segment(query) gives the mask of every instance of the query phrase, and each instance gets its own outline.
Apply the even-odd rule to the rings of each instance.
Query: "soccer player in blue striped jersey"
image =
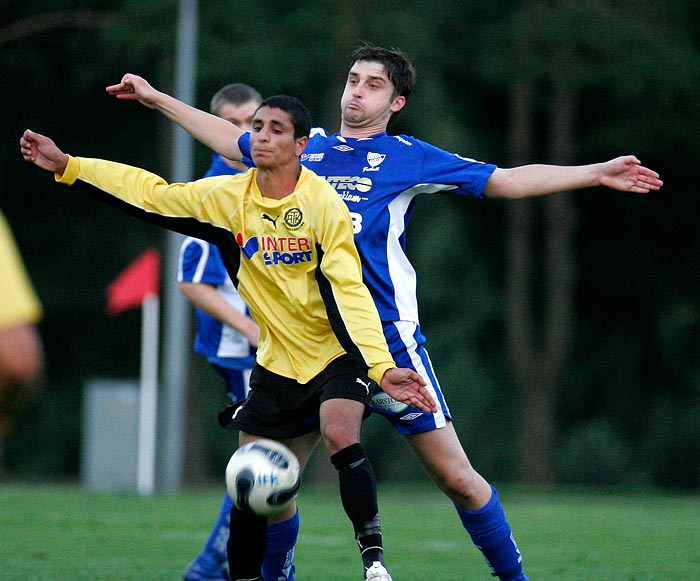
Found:
[[[525,581],[521,555],[495,489],[471,464],[452,426],[452,417],[428,357],[417,314],[416,274],[406,255],[406,228],[417,194],[448,193],[467,197],[519,199],[602,185],[619,191],[647,193],[663,186],[657,173],[643,166],[635,156],[623,156],[601,163],[580,166],[528,165],[505,169],[452,154],[410,136],[387,134],[388,124],[405,106],[415,83],[415,71],[403,52],[365,45],[354,52],[341,101],[341,122],[339,133],[314,128],[301,162],[332,184],[348,205],[353,220],[355,239],[363,264],[363,276],[380,313],[389,347],[398,363],[417,370],[427,380],[440,409],[435,413],[424,413],[399,405],[380,391],[375,394],[373,410],[387,417],[398,432],[404,435],[434,483],[450,498],[466,531],[483,554],[496,577]],[[166,115],[210,148],[231,159],[250,159],[249,138],[244,132],[155,89],[139,76],[128,74],[106,91],[120,99],[135,100]]]

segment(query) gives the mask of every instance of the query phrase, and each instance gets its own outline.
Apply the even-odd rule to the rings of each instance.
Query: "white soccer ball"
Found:
[[[270,516],[281,512],[291,504],[297,496],[300,484],[300,467],[298,459],[290,449],[277,441],[265,439],[260,439],[238,448],[230,459],[226,469],[226,483],[229,496],[240,510],[249,511],[261,516]]]

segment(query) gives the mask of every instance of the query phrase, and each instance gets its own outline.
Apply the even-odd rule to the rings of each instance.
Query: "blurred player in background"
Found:
[[[365,45],[354,52],[341,101],[341,122],[339,134],[315,127],[301,162],[331,183],[349,206],[354,225],[355,239],[363,263],[363,276],[379,310],[388,344],[397,364],[415,369],[425,378],[440,408],[435,414],[398,406],[377,389],[372,410],[385,416],[399,433],[405,436],[433,482],[453,501],[462,524],[499,579],[526,580],[520,553],[496,491],[472,466],[454,430],[449,408],[433,370],[419,325],[415,272],[406,254],[406,226],[411,216],[416,194],[445,192],[469,197],[518,199],[602,185],[620,191],[646,193],[662,187],[657,173],[643,166],[634,156],[622,156],[603,163],[578,166],[528,165],[506,169],[453,154],[406,135],[387,135],[388,123],[404,108],[416,82],[415,69],[403,52]],[[153,88],[142,78],[129,74],[106,91],[122,99],[133,99],[168,116],[204,144],[228,158],[250,160],[250,135]]]
[[[179,289],[194,304],[197,329],[194,350],[204,356],[225,382],[226,394],[231,403],[241,402],[247,396],[250,373],[252,369],[260,329],[250,316],[244,303],[226,270],[220,252],[216,246],[200,239],[187,237],[181,247],[178,273]],[[188,567],[183,576],[184,581],[226,581],[229,577],[225,566],[227,559],[226,547],[229,536],[229,524],[232,501],[225,492],[218,518],[204,546]],[[258,91],[246,84],[237,83],[224,86],[212,97],[210,108],[212,113],[248,131],[252,128],[253,115],[263,99]],[[276,580],[293,581],[292,559],[299,525],[282,522],[271,524],[268,533],[268,549],[265,565]],[[212,164],[204,176],[233,175],[249,170],[242,162],[230,161],[213,152]]]
[[[29,279],[23,262],[10,228],[3,214],[0,212],[0,477],[4,471],[4,447],[15,419],[25,408],[34,396],[44,361],[42,343],[36,325],[42,317],[42,308]]]

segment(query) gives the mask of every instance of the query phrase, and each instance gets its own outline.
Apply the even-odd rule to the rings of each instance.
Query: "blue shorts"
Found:
[[[249,389],[249,384],[251,369],[237,369],[225,367],[210,362],[213,368],[225,381],[227,395],[232,404],[243,400],[247,397]]]
[[[447,404],[436,377],[428,354],[424,346],[426,340],[417,324],[405,321],[383,322],[384,332],[389,348],[398,367],[410,368],[419,373],[427,383],[426,387],[436,401],[438,409],[436,413],[424,412],[390,398],[377,384],[372,398],[371,411],[385,416],[398,433],[405,435],[421,433],[444,427],[448,419],[452,420]]]

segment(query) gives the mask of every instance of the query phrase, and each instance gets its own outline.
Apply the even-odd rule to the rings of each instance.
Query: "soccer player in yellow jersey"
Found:
[[[29,279],[11,231],[2,213],[0,213],[0,474],[3,470],[3,451],[4,443],[11,429],[14,418],[32,397],[37,380],[43,365],[43,354],[41,341],[36,325],[42,315],[42,308]]]
[[[228,268],[235,275],[234,260],[240,261],[237,273],[239,291],[260,327],[260,338],[247,401],[230,417],[229,426],[239,430],[241,445],[262,437],[273,438],[291,447],[304,467],[320,435],[339,474],[341,500],[354,529],[363,560],[366,581],[392,581],[384,561],[374,473],[360,441],[361,422],[368,413],[371,394],[368,378],[377,382],[393,398],[426,411],[436,411],[436,404],[425,388],[425,382],[415,371],[396,367],[384,337],[377,310],[362,280],[360,260],[354,244],[352,223],[346,205],[327,182],[299,164],[307,142],[312,120],[306,108],[294,97],[278,96],[265,100],[256,111],[251,136],[251,154],[256,166],[244,174],[212,177],[185,184],[170,184],[148,171],[104,160],[70,157],[57,148],[51,139],[28,130],[19,140],[24,159],[55,173],[56,180],[70,185],[78,181],[120,199],[132,213],[149,215],[144,218],[218,244]],[[265,549],[266,519],[234,509],[231,514],[231,534],[228,545],[230,574],[233,580],[262,580],[261,565]],[[290,518],[297,509],[293,505],[279,520]],[[239,250],[232,252],[232,238]]]

